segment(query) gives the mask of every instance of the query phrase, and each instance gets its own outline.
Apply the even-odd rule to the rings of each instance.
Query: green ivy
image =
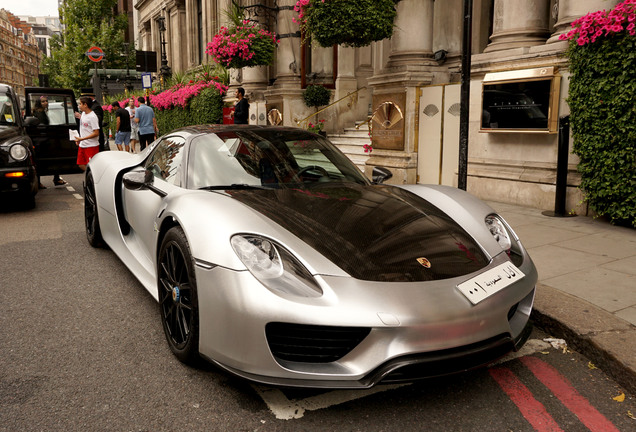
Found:
[[[215,88],[208,88],[203,90],[191,100],[185,109],[177,108],[167,110],[155,111],[159,128],[161,134],[167,133],[175,129],[191,125],[222,123],[222,118],[223,98]]]
[[[582,176],[581,187],[591,208],[599,215],[608,217],[612,223],[636,226],[636,37],[623,32],[580,47],[575,40],[570,42],[568,51],[571,75],[568,102],[571,112],[570,118],[574,142],[573,151],[581,158],[578,168]]]
[[[320,0],[312,0],[309,6],[305,8],[305,22],[303,26],[309,37],[323,47],[330,47],[337,44],[341,45],[359,47],[368,45],[374,41],[378,41],[392,36],[396,12],[394,0],[330,0],[324,2]]]

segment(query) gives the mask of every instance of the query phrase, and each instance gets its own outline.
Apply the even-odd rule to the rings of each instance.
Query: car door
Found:
[[[141,171],[148,170],[154,175],[153,184],[155,191],[147,189],[135,190],[123,188],[123,204],[125,217],[131,228],[129,233],[125,238],[129,248],[142,265],[150,272],[154,272],[154,263],[159,216],[167,205],[167,201],[172,194],[179,193],[182,187],[182,162],[185,142],[185,138],[179,135],[171,135],[161,138],[153,147],[150,154],[143,164],[136,169]],[[156,190],[163,192],[165,196],[158,194]]]
[[[26,126],[26,132],[32,139],[36,153],[37,170],[40,175],[47,175],[80,172],[77,162],[77,144],[69,139],[69,130],[79,130],[79,120],[75,118],[74,113],[78,111],[76,100],[73,91],[69,89],[63,89],[28,87],[25,90],[25,117],[36,117],[40,120],[38,125],[33,124]],[[48,107],[43,112],[42,107],[42,101],[47,101]]]

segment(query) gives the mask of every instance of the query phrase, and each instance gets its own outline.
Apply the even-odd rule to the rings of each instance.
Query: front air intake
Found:
[[[276,359],[287,361],[307,363],[326,363],[336,361],[343,357],[352,350],[369,334],[371,329],[366,327],[349,327],[306,325],[282,323],[268,323],[266,327],[266,335],[270,350]]]

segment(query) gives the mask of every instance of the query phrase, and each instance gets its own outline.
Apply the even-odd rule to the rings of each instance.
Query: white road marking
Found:
[[[81,200],[83,200],[83,198],[80,194],[74,193],[73,195],[76,199]]]
[[[66,189],[71,192],[75,192],[75,189],[71,186],[67,186]]]
[[[288,399],[286,395],[278,388],[252,384],[252,386],[261,397],[277,419],[288,420],[303,418],[305,412],[327,408],[336,405],[348,402],[382,392],[410,385],[412,383],[403,383],[405,384],[387,385],[381,385],[370,389],[360,390],[335,390],[302,399]],[[520,351],[510,354],[494,364],[501,364],[517,358],[539,352],[546,351],[552,347],[549,343],[536,339],[529,339]]]
[[[359,390],[336,390],[299,400],[288,399],[282,391],[276,388],[264,387],[256,384],[252,385],[257,392],[263,399],[277,419],[287,420],[303,418],[305,412],[326,408],[358,399],[377,393],[395,389],[412,384],[407,383],[395,385],[378,386],[371,389]]]

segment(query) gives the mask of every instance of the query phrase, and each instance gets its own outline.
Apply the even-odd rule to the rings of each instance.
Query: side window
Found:
[[[180,186],[180,177],[179,175],[185,141],[185,139],[179,136],[170,136],[161,140],[156,146],[152,154],[147,160],[145,164],[145,168],[153,172],[154,176],[174,185]]]
[[[40,120],[40,124],[49,125],[76,125],[71,97],[67,95],[34,93],[29,95],[29,102],[32,115]]]
[[[14,108],[12,103],[8,96],[4,94],[0,94],[0,124],[11,124],[15,123],[15,119]]]

